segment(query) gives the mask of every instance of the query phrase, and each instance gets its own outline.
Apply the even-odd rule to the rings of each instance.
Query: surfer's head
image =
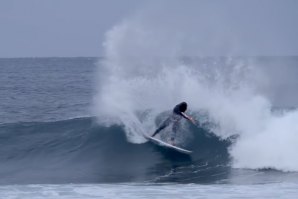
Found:
[[[187,103],[186,102],[182,102],[182,104],[181,102],[179,108],[181,112],[185,112],[187,109]]]

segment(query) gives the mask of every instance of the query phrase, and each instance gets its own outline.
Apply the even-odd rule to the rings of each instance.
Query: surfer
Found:
[[[187,109],[187,103],[185,102],[181,102],[175,106],[171,115],[161,124],[159,128],[156,129],[152,136],[153,137],[159,133],[162,130],[171,124],[172,124],[172,130],[175,136],[178,126],[179,126],[179,122],[183,117],[194,124],[195,124],[195,122],[193,118],[185,114],[185,112]],[[172,135],[171,140],[174,144],[174,136],[173,137]]]

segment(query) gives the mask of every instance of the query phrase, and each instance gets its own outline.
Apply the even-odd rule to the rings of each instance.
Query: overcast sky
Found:
[[[120,22],[122,18],[128,15],[135,10],[138,5],[138,0],[0,0],[0,57],[31,57],[54,56],[100,56],[102,49],[102,42],[105,32],[111,28],[115,24]]]
[[[134,16],[135,13],[140,13],[148,4],[152,4],[149,11],[153,14],[146,17],[154,16],[155,8],[153,4],[160,1],[142,0],[0,0],[0,57],[48,57],[57,56],[61,57],[68,56],[99,56],[103,55],[103,49],[102,45],[105,33],[128,16]],[[213,15],[224,6],[228,13],[233,13],[230,17],[232,23],[229,23],[229,31],[233,32],[234,29],[241,34],[238,39],[243,51],[248,45],[251,51],[258,51],[262,54],[267,55],[298,55],[298,0],[291,0],[220,0],[213,3],[218,8],[214,13],[212,8],[199,17],[205,17],[205,23],[208,24],[209,13],[213,12]],[[157,4],[159,14],[167,15],[167,9],[175,6],[180,9],[179,15],[175,16],[175,12],[171,11],[171,18],[177,20],[184,12],[186,16],[189,8],[192,7],[192,13],[208,1],[190,0],[169,0],[162,4]],[[242,43],[251,38],[257,38],[252,42],[250,41]],[[196,15],[192,15],[194,21],[196,21]],[[157,16],[154,20],[159,20]],[[221,31],[219,27],[216,31]],[[191,6],[187,5],[191,2]]]

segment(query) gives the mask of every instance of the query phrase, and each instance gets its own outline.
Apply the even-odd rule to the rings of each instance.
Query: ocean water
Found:
[[[171,63],[172,69],[160,67],[161,71],[140,70],[131,65],[124,71],[113,68],[108,59],[96,58],[22,58],[0,59],[0,198],[297,198],[298,188],[297,131],[297,123],[298,115],[294,105],[295,93],[293,89],[298,85],[296,78],[298,57],[212,58],[197,59],[182,57],[174,64],[166,58],[161,64]],[[142,133],[152,132],[167,116],[175,104],[183,100],[189,102],[189,112],[200,124],[195,126],[183,121],[176,138],[178,144],[194,152],[189,156],[165,149],[148,142],[142,137]],[[161,133],[160,139],[168,140],[170,128]],[[283,97],[277,98],[282,91]]]

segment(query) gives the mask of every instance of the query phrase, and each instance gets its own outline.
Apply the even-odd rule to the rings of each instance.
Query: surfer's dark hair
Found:
[[[179,108],[181,112],[185,112],[187,109],[187,103],[186,102],[182,102],[182,104],[181,102]]]

